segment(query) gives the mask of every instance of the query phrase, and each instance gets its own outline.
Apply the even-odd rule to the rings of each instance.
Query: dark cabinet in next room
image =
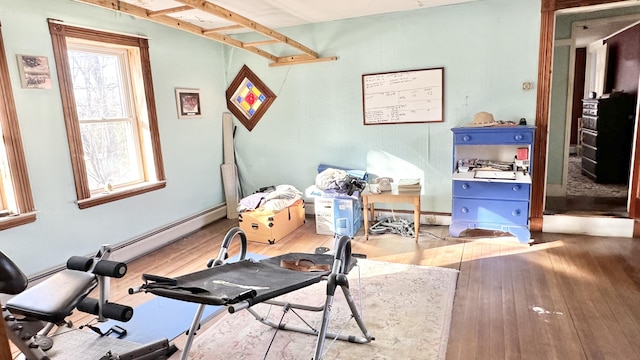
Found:
[[[583,99],[582,127],[581,136],[582,174],[592,179],[598,183],[627,183],[629,178],[629,170],[631,155],[631,149],[633,138],[636,100],[635,96],[620,94],[608,98],[592,99]]]

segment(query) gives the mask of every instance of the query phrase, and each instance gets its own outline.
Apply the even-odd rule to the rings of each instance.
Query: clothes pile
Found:
[[[286,208],[292,205],[302,197],[302,193],[298,189],[291,185],[282,184],[284,185],[270,186],[264,187],[252,194],[241,199],[237,208],[238,212],[251,211],[273,212],[274,213]]]
[[[348,174],[347,171],[333,168],[328,168],[316,175],[316,187],[321,190],[331,190],[342,193],[345,193],[350,196],[356,191],[361,192],[365,189],[367,182],[361,178]]]

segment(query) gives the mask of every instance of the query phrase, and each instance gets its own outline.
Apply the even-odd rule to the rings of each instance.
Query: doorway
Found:
[[[596,91],[598,98],[616,90],[604,85],[608,80],[610,84],[613,74],[601,73],[605,68],[598,69],[595,60],[596,56],[589,58],[591,54],[597,52],[589,44],[604,44],[602,40],[614,36],[640,20],[640,14],[611,16],[611,11],[606,12],[608,17],[594,15],[594,11],[582,13],[574,9],[569,14],[557,14],[557,25],[563,22],[571,22],[571,39],[556,40],[553,61],[554,67],[562,63],[563,50],[570,69],[564,73],[555,69],[552,75],[552,93],[550,127],[562,128],[564,123],[565,140],[562,151],[548,151],[549,169],[551,173],[555,162],[557,173],[561,167],[561,181],[555,185],[548,183],[554,181],[548,178],[545,202],[544,215],[564,214],[569,215],[604,216],[628,218],[628,198],[629,186],[628,182],[611,183],[606,181],[595,181],[592,174],[584,170],[582,164],[583,150],[593,151],[593,147],[583,145],[583,129],[581,125],[582,109],[582,99],[589,97],[592,91]],[[553,87],[561,87],[566,86],[566,98],[554,102]],[[630,10],[640,12],[637,6],[623,10],[621,14],[629,14]],[[558,33],[564,29],[560,27],[555,29],[557,39]],[[549,148],[553,147],[553,140],[550,139]],[[566,84],[561,84],[564,75]],[[566,105],[566,109],[562,109],[562,105]],[[557,121],[564,114],[564,118]],[[637,92],[637,87],[633,91]]]

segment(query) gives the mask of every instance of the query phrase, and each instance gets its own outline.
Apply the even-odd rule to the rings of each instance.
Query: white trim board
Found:
[[[123,242],[115,244],[110,244],[113,251],[109,259],[113,261],[121,261],[127,263],[143,256],[184,237],[215,221],[226,217],[226,205],[223,203],[211,208],[210,208],[162,227]],[[30,285],[34,284],[43,279],[65,269],[65,264],[28,276]],[[92,253],[85,256],[92,256],[96,253]]]
[[[623,218],[584,216],[556,215],[543,215],[543,226],[542,233],[549,233],[581,234],[585,235],[596,236],[627,237],[628,238],[633,237],[633,219]]]
[[[226,204],[222,204],[181,220],[179,220],[159,229],[147,233],[125,242],[114,245],[112,254],[109,260],[128,262],[143,256],[184,237],[198,230],[212,222],[226,217],[227,213]]]

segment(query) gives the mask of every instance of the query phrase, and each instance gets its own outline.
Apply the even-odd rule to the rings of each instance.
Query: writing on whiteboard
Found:
[[[429,122],[443,121],[443,68],[377,74],[363,75],[363,94],[364,120],[365,124]]]

